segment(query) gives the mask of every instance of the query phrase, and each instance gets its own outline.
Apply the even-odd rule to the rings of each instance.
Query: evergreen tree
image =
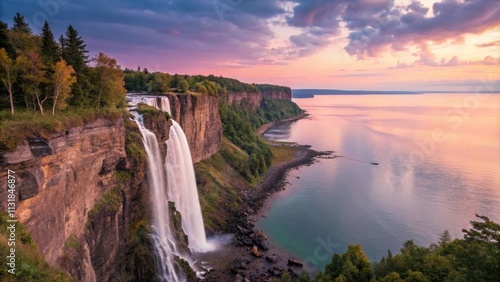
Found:
[[[63,54],[62,53],[65,48],[65,39],[63,35],[60,35],[59,40],[59,45],[60,47],[59,52],[59,56],[62,57],[63,57]]]
[[[13,19],[13,29],[14,31],[18,31],[24,33],[30,33],[32,32],[29,26],[26,22],[24,16],[17,12]]]
[[[64,37],[61,37],[60,41],[61,45],[61,52],[62,58],[66,61],[68,65],[72,66],[77,76],[77,82],[72,85],[72,95],[69,102],[70,105],[80,107],[84,107],[90,105],[90,97],[91,84],[88,78],[88,69],[87,65],[88,59],[86,45],[81,37],[75,29],[70,25],[69,25]]]
[[[62,58],[66,61],[68,65],[71,65],[77,74],[84,72],[87,67],[88,57],[87,53],[86,46],[82,38],[74,28],[70,25],[69,25],[65,34],[65,38],[63,38],[62,43]]]
[[[0,49],[5,49],[8,54],[11,58],[14,58],[15,56],[15,52],[13,47],[9,39],[8,34],[8,25],[5,23],[1,21],[0,22]]]
[[[34,36],[25,19],[21,14],[17,13],[13,19],[13,26],[11,30],[7,33],[9,41],[12,46],[13,58],[17,56],[18,52],[26,52],[29,50],[30,52],[39,53],[41,46],[41,42],[40,37]]]
[[[50,66],[55,65],[59,60],[59,47],[55,41],[53,34],[47,21],[45,21],[42,30],[42,46],[41,51],[42,59],[45,65]]]
[[[368,282],[373,278],[373,274],[370,262],[368,258],[362,250],[360,245],[349,245],[346,253],[341,255],[335,254],[332,259],[332,262],[326,266],[325,271],[326,274],[333,278],[339,278],[339,281],[364,281]]]

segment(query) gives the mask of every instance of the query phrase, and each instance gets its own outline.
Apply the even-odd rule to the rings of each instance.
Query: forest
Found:
[[[14,16],[12,28],[0,20],[0,94],[0,146],[2,150],[12,151],[27,138],[39,137],[43,138],[56,131],[60,131],[70,127],[94,120],[99,117],[116,117],[122,115],[125,102],[124,74],[116,60],[103,53],[99,53],[90,59],[85,42],[76,30],[70,24],[65,32],[56,40],[48,22],[44,23],[41,34],[34,34],[23,15],[18,13]]]
[[[256,93],[260,91],[256,84],[249,84],[241,82],[235,79],[211,75],[206,76],[198,75],[183,75],[177,74],[171,75],[167,73],[155,72],[151,73],[146,68],[141,70],[140,65],[137,70],[125,69],[125,86],[128,92],[153,93],[159,94],[166,93],[193,93],[208,94],[214,96],[219,96],[233,92],[240,93],[244,92],[249,93]]]
[[[38,112],[43,116],[49,108],[52,115],[65,110],[79,108],[93,108],[98,109],[102,107],[116,108],[125,105],[124,76],[116,60],[103,53],[98,53],[94,58],[89,58],[85,42],[76,30],[70,24],[65,33],[56,41],[49,24],[46,20],[40,34],[34,34],[23,16],[17,12],[13,19],[13,25],[10,29],[6,23],[0,21],[0,77],[2,82],[1,91],[7,92],[9,96],[1,96],[1,105],[7,105],[12,116],[18,111]]]
[[[236,156],[224,156],[227,162],[249,181],[250,183],[254,183],[267,169],[271,164],[271,159],[272,155],[269,146],[257,133],[257,129],[263,124],[296,116],[304,112],[293,102],[288,100],[272,99],[274,100],[263,99],[258,109],[253,111],[244,105],[233,105],[229,106],[225,103],[221,101],[220,110],[224,130],[223,134],[233,143],[245,151],[249,155],[249,159],[239,158]]]

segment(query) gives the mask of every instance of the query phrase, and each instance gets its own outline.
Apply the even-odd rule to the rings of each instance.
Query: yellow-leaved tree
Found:
[[[63,110],[68,106],[66,100],[68,99],[71,92],[71,87],[76,81],[75,71],[72,67],[67,65],[65,61],[62,59],[58,62],[57,62],[54,68],[54,72],[52,75],[52,80],[54,84],[53,102],[53,106],[52,113],[54,115],[56,109]]]
[[[40,86],[43,83],[47,81],[45,75],[44,66],[42,62],[41,58],[39,54],[33,51],[29,50],[24,50],[22,51],[18,51],[18,55],[15,66],[20,72],[20,77],[22,78],[23,82],[21,86],[25,93],[25,100],[27,101],[29,96],[33,100],[34,108],[38,107],[42,115],[44,115],[44,111],[43,104],[49,97],[46,93],[42,93]]]
[[[13,92],[12,87],[16,79],[17,75],[17,71],[14,64],[12,59],[8,55],[5,49],[3,47],[0,51],[0,78],[5,86],[9,94],[11,110],[11,114],[14,115]]]
[[[97,105],[99,109],[102,105],[110,107],[115,107],[124,104],[126,91],[124,84],[124,73],[117,64],[116,59],[110,57],[103,53],[99,53],[96,57],[93,58],[94,66],[93,70],[97,88]]]

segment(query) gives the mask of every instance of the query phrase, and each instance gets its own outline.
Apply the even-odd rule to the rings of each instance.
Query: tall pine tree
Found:
[[[87,68],[88,58],[86,46],[82,38],[74,28],[70,25],[69,25],[65,34],[65,38],[63,38],[63,42],[62,57],[66,61],[68,65],[71,65],[77,74],[82,72]]]
[[[26,23],[24,16],[17,12],[13,19],[13,30],[25,33],[30,33],[32,32],[28,24],[29,23]]]
[[[60,60],[59,53],[59,47],[55,41],[53,34],[47,21],[45,21],[42,30],[42,46],[41,51],[42,59],[45,65],[50,66],[54,65]]]
[[[14,58],[15,56],[15,52],[13,47],[9,39],[8,34],[8,25],[5,23],[1,21],[0,22],[0,49],[5,49],[8,54],[11,58]]]
[[[69,25],[65,34],[65,37],[61,37],[60,41],[62,49],[61,51],[62,57],[67,63],[68,65],[72,66],[76,74],[77,82],[72,85],[72,95],[69,101],[70,105],[78,107],[85,107],[91,104],[90,97],[91,85],[88,78],[88,65],[87,67],[88,57],[86,47],[83,39],[73,27]]]

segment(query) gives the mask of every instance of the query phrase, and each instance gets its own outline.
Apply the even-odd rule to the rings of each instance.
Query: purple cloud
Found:
[[[258,64],[284,64],[293,59],[310,55],[338,41],[342,30],[348,29],[348,43],[344,50],[359,58],[374,57],[388,50],[406,50],[411,46],[417,46],[419,59],[413,64],[440,65],[425,43],[430,40],[438,43],[448,40],[463,40],[465,34],[478,34],[500,23],[500,2],[493,0],[442,0],[427,8],[417,0],[404,7],[396,5],[394,0],[291,0],[286,2],[294,4],[290,12],[285,9],[282,0],[112,0],[104,1],[90,0],[72,1],[2,0],[0,19],[9,23],[17,10],[25,15],[34,30],[39,30],[44,19],[48,20],[56,35],[62,34],[70,23],[81,33],[90,50],[96,52],[102,51],[117,58],[119,62],[128,66],[147,65],[163,70],[174,72],[206,67],[246,67]],[[279,36],[273,33],[273,25],[288,25],[298,29],[299,33],[289,37],[286,45],[275,48],[269,44]],[[50,8],[43,3],[60,3]],[[484,44],[478,47],[499,46]]]
[[[390,13],[393,17],[374,19],[378,26],[367,26],[351,31],[349,37],[350,41],[346,49],[349,54],[361,57],[366,56],[375,56],[385,47],[390,47],[395,50],[400,50],[414,44],[420,45],[427,41],[431,40],[439,43],[454,38],[461,37],[466,34],[479,34],[491,28],[500,24],[500,2],[493,0],[470,0],[465,2],[454,0],[444,0],[433,5],[432,16],[426,17],[427,10],[422,8],[420,10],[421,5],[414,2],[407,7],[407,12],[400,11]],[[391,11],[398,9],[394,7],[391,7]]]

